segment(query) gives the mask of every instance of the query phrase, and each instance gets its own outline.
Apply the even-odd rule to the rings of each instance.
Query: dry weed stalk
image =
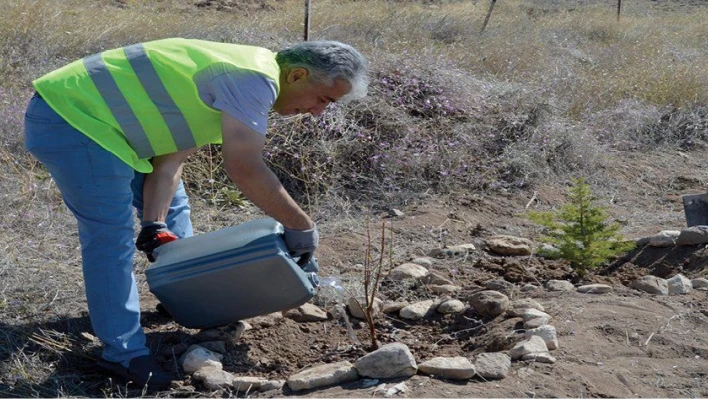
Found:
[[[372,257],[372,240],[369,227],[367,225],[367,244],[365,253],[364,268],[364,275],[365,307],[360,303],[359,299],[355,299],[357,304],[361,309],[365,317],[365,320],[369,328],[372,349],[378,349],[379,345],[376,335],[376,328],[374,320],[374,306],[381,280],[389,275],[392,267],[393,251],[393,229],[388,221],[390,236],[390,242],[388,248],[388,261],[386,265],[383,258],[386,253],[386,228],[387,222],[382,222],[381,229],[380,254],[377,262]]]

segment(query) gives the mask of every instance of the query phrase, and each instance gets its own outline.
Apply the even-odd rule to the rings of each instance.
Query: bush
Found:
[[[618,232],[620,227],[618,223],[608,223],[609,216],[606,209],[592,204],[596,198],[591,193],[590,188],[583,178],[573,180],[573,186],[569,189],[568,196],[569,202],[562,207],[559,212],[545,211],[533,211],[528,214],[528,219],[548,229],[542,240],[559,248],[561,257],[570,261],[573,268],[580,277],[584,277],[587,273],[601,265],[611,258],[631,250],[635,244],[623,240],[622,236]]]

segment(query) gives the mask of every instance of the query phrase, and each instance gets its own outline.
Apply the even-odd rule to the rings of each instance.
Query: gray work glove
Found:
[[[306,257],[307,259],[311,258],[313,253],[318,245],[319,239],[316,223],[313,228],[305,230],[300,230],[284,228],[284,240],[287,248],[291,256],[296,257]]]

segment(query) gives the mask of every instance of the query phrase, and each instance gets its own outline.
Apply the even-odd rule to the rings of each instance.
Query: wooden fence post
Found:
[[[496,0],[491,0],[489,8],[482,27],[480,33],[480,34],[483,33],[487,25],[494,7]]]
[[[304,41],[308,41],[309,39],[310,16],[310,10],[311,0],[305,0],[305,10],[304,31]]]

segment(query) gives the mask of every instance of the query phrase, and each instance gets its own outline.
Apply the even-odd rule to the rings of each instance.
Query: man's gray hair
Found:
[[[345,102],[361,98],[366,95],[368,86],[368,63],[362,54],[352,46],[335,41],[306,41],[277,52],[276,61],[282,69],[289,70],[297,68],[306,68],[315,81],[332,85],[336,79],[343,79],[349,82],[352,88],[339,102]]]

